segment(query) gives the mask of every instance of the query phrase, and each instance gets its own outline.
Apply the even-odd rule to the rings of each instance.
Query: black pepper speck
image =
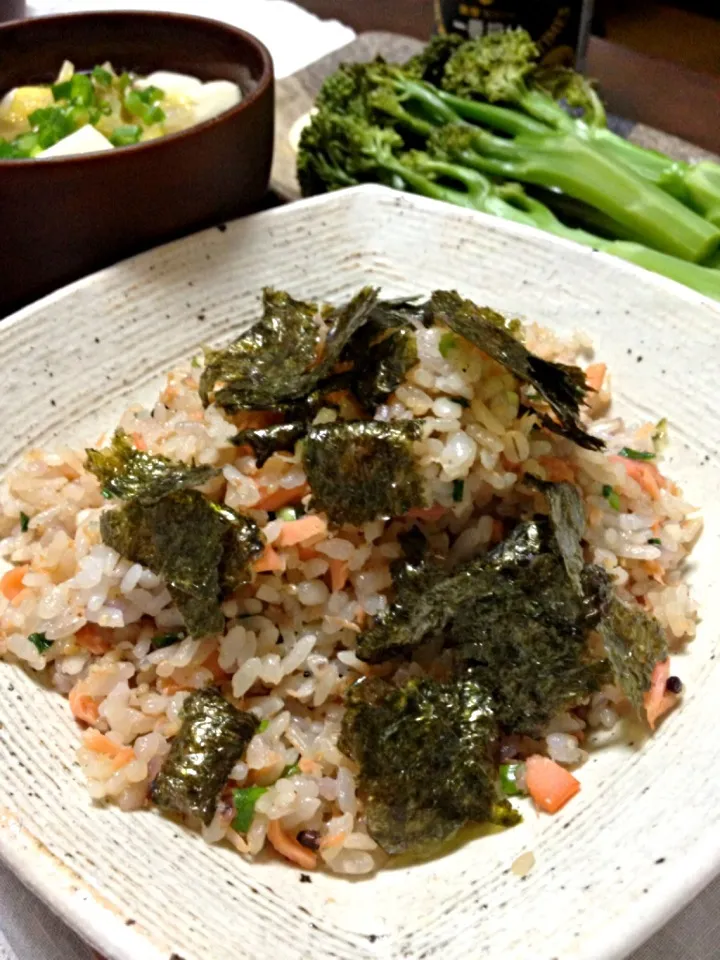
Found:
[[[218,231],[222,233],[226,232],[228,226],[224,223],[222,223],[217,225],[217,227]]]
[[[301,873],[299,879],[301,883],[312,883],[312,879],[309,875],[305,873]]]

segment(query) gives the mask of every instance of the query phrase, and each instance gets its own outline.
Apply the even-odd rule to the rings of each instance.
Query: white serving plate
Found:
[[[667,470],[705,511],[706,529],[694,555],[692,583],[703,616],[697,639],[674,666],[688,685],[683,705],[642,748],[619,742],[596,751],[579,774],[583,790],[560,814],[550,817],[527,810],[523,826],[474,841],[442,859],[352,882],[320,874],[301,884],[299,871],[271,858],[250,864],[228,847],[209,847],[197,836],[152,812],[129,814],[91,804],[73,756],[79,738],[65,701],[19,669],[0,662],[0,854],[27,884],[111,960],[313,960],[501,958],[505,960],[609,960],[624,956],[666,921],[720,870],[720,741],[715,732],[720,676],[712,661],[719,647],[720,607],[715,596],[720,524],[717,387],[720,377],[720,308],[693,292],[616,260],[518,225],[376,187],[363,187],[256,215],[150,252],[74,284],[13,316],[0,326],[0,363],[3,373],[0,461],[7,466],[31,445],[51,444],[57,437],[92,443],[130,401],[147,399],[157,388],[163,371],[204,343],[226,339],[256,315],[260,287],[273,284],[301,296],[341,298],[365,283],[378,283],[389,296],[452,286],[478,301],[563,331],[586,330],[613,374],[616,409],[630,418],[669,417],[671,442]],[[537,864],[523,881],[508,870],[518,854],[532,849]]]

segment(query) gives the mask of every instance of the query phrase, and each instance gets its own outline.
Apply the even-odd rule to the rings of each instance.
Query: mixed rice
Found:
[[[242,758],[235,763],[212,820],[200,828],[207,842],[229,841],[244,855],[256,856],[268,843],[306,869],[320,864],[339,874],[367,874],[387,859],[367,830],[362,796],[356,790],[358,766],[338,749],[346,691],[360,676],[382,676],[398,684],[413,676],[433,675],[434,665],[421,655],[372,667],[355,656],[357,639],[368,619],[383,613],[392,597],[391,563],[402,554],[398,536],[414,524],[423,531],[435,553],[458,562],[484,552],[502,538],[510,520],[537,512],[542,497],[522,481],[524,474],[576,484],[585,503],[585,559],[607,570],[621,599],[639,604],[665,627],[671,652],[693,637],[697,611],[684,580],[684,563],[702,527],[696,511],[652,462],[619,455],[624,448],[655,456],[662,431],[655,422],[629,426],[610,413],[610,378],[601,362],[585,367],[593,392],[584,415],[586,429],[607,443],[604,451],[587,450],[538,425],[538,417],[521,404],[522,383],[502,365],[464,341],[450,353],[440,347],[445,331],[438,325],[416,329],[418,362],[373,416],[381,422],[421,418],[424,432],[413,448],[432,506],[410,518],[376,519],[359,526],[327,524],[309,540],[284,546],[282,505],[299,500],[313,514],[300,453],[277,452],[260,467],[248,450],[231,445],[239,417],[202,403],[198,391],[202,357],[172,371],[153,408],[130,407],[118,423],[138,449],[182,461],[221,467],[221,475],[203,488],[216,500],[255,520],[277,560],[223,602],[226,627],[221,634],[157,645],[156,638],[180,632],[184,622],[164,582],[150,570],[124,558],[101,541],[99,522],[109,505],[95,476],[86,470],[86,452],[68,447],[30,451],[0,486],[0,557],[14,566],[0,598],[0,655],[49,675],[56,690],[67,697],[80,726],[78,757],[92,799],[112,799],[128,812],[147,806],[151,787],[181,727],[183,703],[192,692],[216,683],[230,702],[261,720]],[[584,762],[583,734],[587,727],[612,727],[627,705],[618,687],[606,686],[579,709],[560,713],[533,749],[571,768]],[[591,346],[581,334],[565,341],[530,323],[524,327],[525,346],[546,359],[569,364],[590,360]],[[231,788],[259,787],[245,833],[232,828],[236,815]],[[500,747],[504,760],[524,755],[522,738],[508,737]],[[326,406],[315,419],[331,423],[339,411]]]

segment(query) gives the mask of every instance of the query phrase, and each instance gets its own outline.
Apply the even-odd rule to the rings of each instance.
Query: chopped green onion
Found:
[[[144,90],[128,89],[124,96],[123,104],[128,113],[142,120],[146,125],[150,125],[161,122],[165,119],[165,112],[154,102],[164,96],[164,92],[155,87],[149,87]]]
[[[661,539],[656,537],[652,537],[647,540],[647,543],[651,545],[661,545],[662,543]]]
[[[113,84],[121,95],[125,92],[132,82],[132,79],[129,73],[125,72],[113,79]]]
[[[51,86],[54,101],[56,102],[62,99],[69,99],[71,94],[72,85],[72,81],[70,80],[64,82],[58,83]]]
[[[43,654],[53,645],[54,641],[52,640],[48,640],[45,633],[37,632],[29,635],[28,639],[37,649],[38,653]]]
[[[151,639],[151,647],[156,650],[167,647],[184,639],[186,635],[185,633],[169,633],[157,635]]]
[[[95,124],[100,117],[100,112],[95,107],[84,105],[74,105],[67,111],[66,115],[73,131],[89,124]]]
[[[656,455],[656,453],[640,451],[627,447],[623,447],[619,452],[619,456],[633,460],[642,461],[646,461],[654,459]]]
[[[50,147],[73,132],[75,127],[67,109],[62,107],[38,108],[30,114],[28,119],[35,131],[38,146],[42,149]]]
[[[454,396],[449,398],[464,408],[470,408],[470,401],[464,397],[460,396]]]
[[[112,83],[113,78],[111,73],[102,67],[98,66],[95,66],[91,74],[92,80],[99,85],[109,87]]]
[[[139,98],[146,104],[151,105],[161,100],[165,96],[165,92],[161,89],[153,85],[147,87],[137,91]]]
[[[607,484],[602,487],[602,494],[612,509],[619,511],[620,509],[620,499],[618,494],[611,485]]]
[[[440,353],[443,358],[447,358],[451,350],[457,346],[458,339],[452,332],[446,332],[441,336],[438,347]]]
[[[36,155],[43,149],[37,132],[28,132],[15,138],[12,145],[15,150],[14,157],[31,157]]]
[[[232,822],[232,829],[239,833],[247,833],[252,823],[256,804],[262,795],[267,792],[268,787],[255,786],[239,789],[233,790],[233,803],[236,811],[236,815]]]
[[[296,510],[292,507],[287,506],[280,509],[276,512],[276,518],[288,522],[293,521],[297,519],[297,515]]]
[[[514,796],[521,795],[527,791],[521,790],[518,785],[518,777],[524,773],[525,767],[524,763],[517,762],[517,763],[502,764],[499,769],[500,785],[503,792],[506,796]]]
[[[138,144],[142,131],[141,127],[137,125],[121,125],[114,129],[109,138],[114,147],[120,147],[128,145]]]
[[[279,779],[291,777],[299,773],[300,769],[298,763],[296,763],[287,766],[283,771]]]
[[[465,485],[463,479],[457,479],[453,481],[452,496],[453,502],[458,503],[462,501],[464,490]]]
[[[263,733],[268,728],[269,724],[269,720],[266,718],[260,722],[258,729],[258,733]]]
[[[83,106],[90,106],[94,100],[94,91],[91,79],[85,74],[77,73],[73,75],[70,81],[71,88],[69,97],[73,104]]]
[[[20,526],[21,532],[25,532],[28,530],[30,519],[28,515],[21,511],[19,516],[20,522]]]

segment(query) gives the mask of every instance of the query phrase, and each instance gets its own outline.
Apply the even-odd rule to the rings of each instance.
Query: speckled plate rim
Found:
[[[63,863],[22,824],[12,810],[0,807],[0,855],[19,878],[82,936],[112,960],[167,960],[169,952],[127,926],[116,909],[102,894]],[[619,960],[661,927],[720,872],[720,823],[710,825],[685,853],[670,877],[653,883],[640,908],[613,919],[603,930],[602,943],[583,943],[562,958],[573,956],[577,960]],[[406,210],[427,211],[438,217],[472,220],[482,229],[506,238],[555,249],[559,261],[564,251],[578,257],[595,257],[598,264],[611,264],[613,272],[626,275],[626,281],[652,286],[670,299],[681,300],[716,312],[720,326],[720,308],[702,296],[631,265],[520,226],[466,211],[448,211],[442,203],[411,197],[401,197],[381,187],[360,187],[345,191],[338,204],[338,195],[317,198],[255,215],[246,221],[277,223],[301,206],[312,216],[352,203],[392,205]],[[100,285],[129,264],[150,264],[160,251],[167,253],[191,244],[203,244],[216,227],[106,269],[82,279],[47,296],[5,319],[0,327],[0,333],[33,317],[36,313],[74,296],[77,292]],[[374,951],[366,956],[384,954]],[[171,960],[181,960],[173,953]]]

